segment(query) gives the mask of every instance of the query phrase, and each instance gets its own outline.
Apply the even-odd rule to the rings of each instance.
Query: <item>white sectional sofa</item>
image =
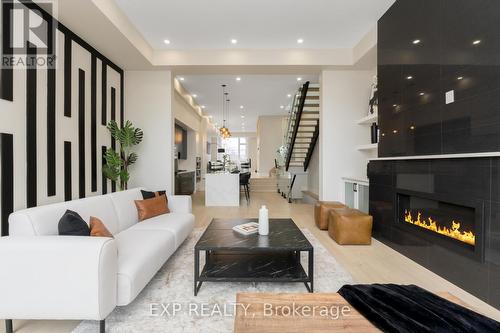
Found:
[[[33,208],[16,212],[9,217],[10,236],[0,238],[0,319],[5,317],[8,331],[12,323],[11,319],[101,320],[101,331],[104,331],[104,320],[116,306],[123,306],[132,302],[139,293],[191,232],[194,226],[194,217],[191,213],[191,198],[187,196],[168,196],[170,213],[139,222],[134,200],[143,199],[139,188],[126,191]],[[77,211],[87,222],[92,215],[102,220],[115,238],[66,236],[58,236],[58,222],[67,209]]]

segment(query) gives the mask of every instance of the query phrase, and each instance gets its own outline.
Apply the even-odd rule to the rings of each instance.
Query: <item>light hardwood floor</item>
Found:
[[[302,228],[308,228],[323,245],[352,276],[357,283],[386,283],[415,284],[433,292],[446,291],[458,297],[470,305],[476,310],[495,319],[500,321],[500,312],[477,298],[407,258],[378,241],[374,240],[370,246],[340,246],[330,239],[326,231],[320,231],[315,227],[313,215],[313,206],[309,204],[297,203],[289,204],[276,193],[258,193],[252,192],[250,203],[246,203],[243,197],[241,207],[204,207],[204,192],[197,192],[193,197],[193,212],[196,218],[196,227],[206,227],[213,217],[224,218],[241,218],[257,217],[259,208],[263,205],[269,207],[269,217],[290,217]],[[15,332],[24,333],[62,333],[70,332],[77,325],[79,321],[33,321],[14,321]],[[2,322],[0,332],[4,333],[4,326]]]

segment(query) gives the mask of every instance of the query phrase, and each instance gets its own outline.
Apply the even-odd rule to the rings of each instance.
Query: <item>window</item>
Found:
[[[227,154],[229,154],[231,160],[236,162],[240,162],[247,161],[248,157],[247,138],[243,137],[235,137],[229,138],[224,140],[223,145]]]

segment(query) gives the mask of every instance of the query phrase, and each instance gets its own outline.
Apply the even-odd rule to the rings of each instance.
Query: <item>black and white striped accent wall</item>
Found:
[[[1,234],[8,235],[8,217],[11,212],[28,207],[87,197],[116,190],[116,184],[112,184],[102,176],[103,153],[107,147],[117,147],[106,128],[107,121],[114,119],[123,125],[124,110],[123,97],[123,70],[113,63],[89,44],[32,2],[23,2],[27,8],[42,11],[44,21],[54,21],[56,29],[56,69],[39,68],[2,70],[0,76],[0,204]],[[3,22],[2,37],[3,43],[10,35],[9,26]],[[37,49],[30,46],[29,52],[36,55]]]

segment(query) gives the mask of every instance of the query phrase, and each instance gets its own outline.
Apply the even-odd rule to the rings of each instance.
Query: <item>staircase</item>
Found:
[[[250,185],[250,190],[253,192],[276,192],[277,186],[277,179],[274,177],[270,177],[268,178],[252,178],[251,177],[249,187]]]
[[[319,84],[311,84],[307,81],[298,91],[294,98],[289,118],[287,131],[285,135],[286,149],[286,162],[285,167],[287,172],[290,167],[302,167],[306,172],[319,135],[319,115],[320,89]]]

